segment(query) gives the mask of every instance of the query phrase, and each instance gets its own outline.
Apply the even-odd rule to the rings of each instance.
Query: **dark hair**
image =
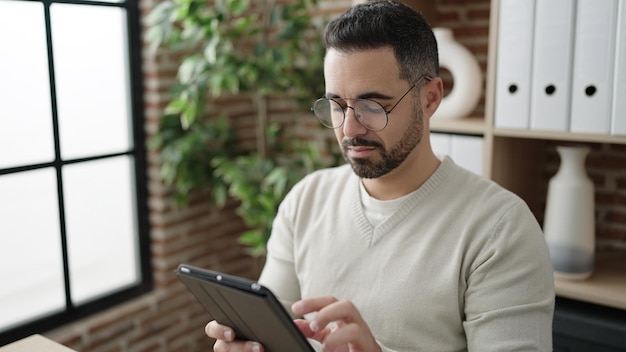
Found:
[[[435,37],[429,24],[423,16],[408,6],[394,1],[377,1],[356,5],[327,25],[323,38],[325,47],[347,52],[374,49],[385,47],[392,47],[399,66],[400,78],[406,80],[410,83],[415,83],[423,75],[428,75],[432,77],[439,75],[438,51]]]

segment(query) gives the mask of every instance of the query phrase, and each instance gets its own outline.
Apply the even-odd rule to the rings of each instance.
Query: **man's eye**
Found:
[[[378,113],[382,112],[383,109],[379,106],[371,106],[367,105],[369,106],[365,106],[364,110],[369,113]]]
[[[338,104],[333,104],[332,112],[339,113],[345,111],[346,107],[342,106]]]
[[[379,104],[375,102],[371,101],[362,101],[362,103],[357,107],[364,113],[371,113],[375,114],[379,113],[384,112],[384,111],[383,107]]]

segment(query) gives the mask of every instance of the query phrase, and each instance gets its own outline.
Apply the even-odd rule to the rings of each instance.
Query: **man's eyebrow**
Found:
[[[389,100],[393,98],[394,97],[378,92],[366,92],[362,94],[361,94],[356,97],[349,98],[341,97],[339,95],[332,93],[326,93],[323,98],[330,99],[374,99]]]

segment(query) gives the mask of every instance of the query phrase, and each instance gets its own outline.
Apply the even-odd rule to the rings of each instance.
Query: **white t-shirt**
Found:
[[[378,226],[380,224],[399,209],[406,198],[410,197],[410,194],[404,196],[393,200],[379,200],[369,195],[362,182],[360,182],[360,195],[364,213],[369,223],[374,227]]]

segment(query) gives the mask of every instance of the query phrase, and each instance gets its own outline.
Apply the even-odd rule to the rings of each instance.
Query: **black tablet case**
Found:
[[[189,290],[218,323],[232,327],[235,331],[237,339],[258,341],[264,346],[266,352],[314,352],[314,350],[292,320],[290,316],[270,290],[256,282],[242,278],[192,266],[181,263],[177,270],[177,275]]]

